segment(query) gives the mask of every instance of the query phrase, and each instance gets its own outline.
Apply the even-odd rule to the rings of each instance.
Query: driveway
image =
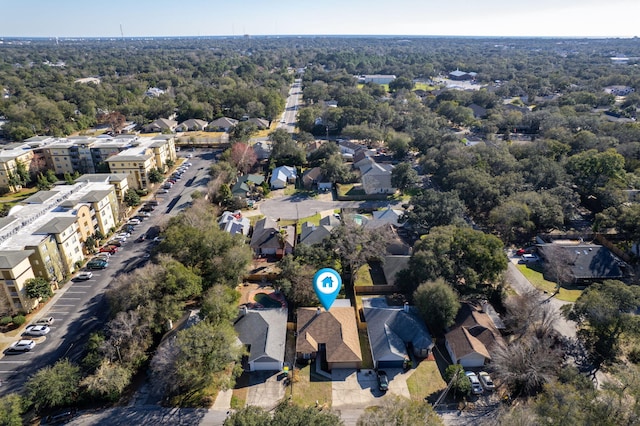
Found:
[[[332,380],[332,408],[336,410],[348,410],[361,409],[363,412],[366,407],[380,405],[387,399],[394,395],[410,398],[410,395],[406,381],[410,375],[412,370],[405,374],[402,369],[385,369],[389,379],[389,389],[386,393],[378,390],[378,384],[375,371],[363,369],[359,372],[349,369],[334,369],[331,374]]]
[[[554,325],[554,329],[564,336],[571,339],[576,338],[576,333],[577,323],[566,319],[562,316],[561,311],[562,306],[572,303],[562,301],[539,292],[541,303],[548,303],[556,313],[557,319]],[[516,293],[523,294],[530,290],[535,288],[518,269],[516,266],[517,258],[514,258],[509,261],[506,275],[506,279]]]
[[[283,384],[283,377],[282,373],[276,372],[267,372],[257,371],[249,373],[249,386],[246,404],[253,406],[258,406],[267,410],[271,410],[284,398],[285,392],[285,387]]]

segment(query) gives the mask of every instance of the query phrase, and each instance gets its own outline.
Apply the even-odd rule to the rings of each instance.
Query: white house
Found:
[[[270,182],[271,189],[281,189],[286,187],[288,183],[292,183],[296,181],[297,173],[295,167],[287,166],[280,166],[273,170]]]

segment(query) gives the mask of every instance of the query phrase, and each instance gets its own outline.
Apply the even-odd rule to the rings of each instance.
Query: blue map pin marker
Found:
[[[323,307],[328,311],[339,294],[342,284],[342,280],[340,274],[332,268],[323,268],[316,272],[313,279],[313,284],[315,292]]]

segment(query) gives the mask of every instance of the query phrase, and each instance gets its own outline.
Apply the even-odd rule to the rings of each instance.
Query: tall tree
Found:
[[[402,192],[405,192],[406,190],[416,186],[419,181],[419,177],[417,173],[413,168],[410,163],[406,162],[402,162],[395,166],[392,171],[391,176],[391,183],[392,187],[397,188]]]
[[[63,359],[50,366],[46,366],[38,371],[32,376],[28,380],[25,384],[25,396],[27,400],[39,412],[46,412],[52,409],[72,404],[76,402],[79,394],[80,368],[73,364],[68,359]]]
[[[436,333],[441,333],[453,324],[460,306],[458,299],[458,295],[454,289],[442,279],[440,278],[435,280],[422,283],[413,294],[414,303],[418,309],[422,317],[432,331]]]

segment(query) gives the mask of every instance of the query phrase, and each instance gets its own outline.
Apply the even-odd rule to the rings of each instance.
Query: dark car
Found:
[[[378,387],[380,391],[385,392],[387,391],[389,386],[389,382],[388,377],[385,371],[379,370],[377,372]]]
[[[108,266],[108,262],[104,260],[100,259],[93,259],[87,263],[86,266],[87,269],[104,269]]]
[[[145,241],[146,240],[146,236],[147,235],[143,234],[141,235],[133,241],[137,242],[135,243],[140,243]]]

